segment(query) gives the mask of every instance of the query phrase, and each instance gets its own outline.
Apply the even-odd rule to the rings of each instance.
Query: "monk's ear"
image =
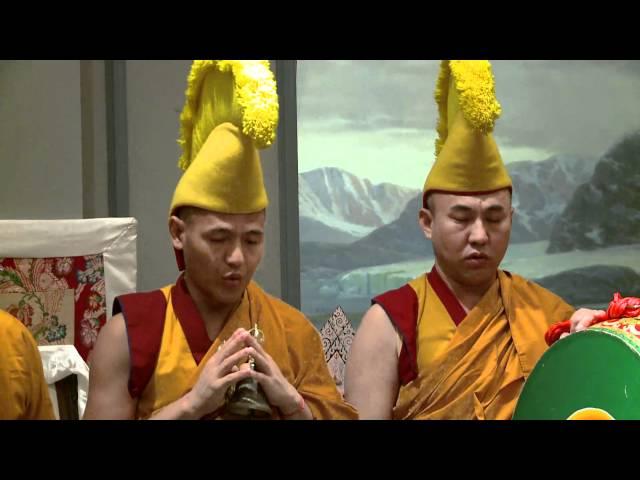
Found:
[[[169,229],[172,243],[173,247],[177,250],[182,250],[184,246],[184,240],[186,225],[185,221],[177,216],[173,215],[169,219]]]
[[[430,209],[422,208],[419,213],[418,223],[424,234],[426,238],[430,240],[432,236],[433,214]]]

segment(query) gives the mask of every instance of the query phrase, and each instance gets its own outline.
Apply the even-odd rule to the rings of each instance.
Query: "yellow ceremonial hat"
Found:
[[[492,133],[495,122],[502,110],[495,96],[494,80],[490,63],[485,60],[449,60],[442,62],[435,92],[435,98],[439,109],[438,136],[436,143],[436,160],[431,169],[425,182],[423,190],[425,201],[427,193],[434,191],[465,194],[473,194],[484,193],[512,187],[512,181],[505,167]]]
[[[237,214],[256,213],[266,208],[268,201],[263,179],[259,150],[269,146],[274,142],[278,121],[278,99],[275,80],[268,61],[262,60],[195,60],[192,65],[188,80],[185,105],[180,118],[181,126],[181,135],[178,142],[184,150],[178,164],[185,172],[177,184],[170,207],[170,215],[182,206],[192,206],[216,212]]]

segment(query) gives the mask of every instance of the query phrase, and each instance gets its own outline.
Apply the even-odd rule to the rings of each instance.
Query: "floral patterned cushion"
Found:
[[[136,285],[136,220],[131,218],[107,218],[78,220],[0,220],[0,309],[6,310],[27,326],[40,346],[57,345],[74,345],[83,359],[87,362],[99,331],[106,321],[114,296],[135,291]]]

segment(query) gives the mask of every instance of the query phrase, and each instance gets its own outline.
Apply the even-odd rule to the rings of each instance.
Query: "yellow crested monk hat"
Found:
[[[437,127],[438,137],[436,141],[436,159],[428,175],[423,188],[423,203],[426,208],[426,200],[429,193],[440,192],[469,195],[486,193],[512,187],[512,181],[505,167],[492,133],[496,119],[501,115],[501,108],[496,98],[494,80],[490,63],[485,60],[444,60],[441,64],[435,92],[435,98],[439,112],[439,119]]]
[[[268,60],[195,60],[192,65],[188,78],[185,104],[180,117],[180,137],[178,141],[183,150],[178,165],[184,172],[176,187],[171,204],[169,215],[175,215],[180,207],[191,206],[222,213],[243,214],[260,212],[268,206],[268,199],[264,183],[259,151],[270,146],[275,138],[278,121],[278,98],[275,79]],[[185,269],[181,251],[176,251],[179,269]]]

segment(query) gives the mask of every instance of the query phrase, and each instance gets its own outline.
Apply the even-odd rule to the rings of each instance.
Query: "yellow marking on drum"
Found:
[[[587,407],[586,408],[580,409],[575,412],[568,417],[567,420],[616,420],[613,416],[604,410],[599,408]]]

